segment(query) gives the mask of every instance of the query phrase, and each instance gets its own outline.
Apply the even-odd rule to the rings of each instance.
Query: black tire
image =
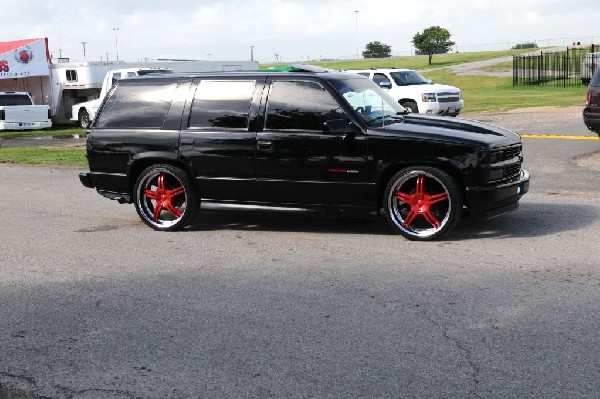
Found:
[[[173,231],[181,229],[193,222],[199,212],[199,201],[192,182],[187,173],[178,167],[166,164],[158,164],[146,168],[139,176],[134,187],[134,203],[138,214],[144,223],[156,230],[163,231]]]
[[[383,198],[383,207],[386,219],[392,228],[398,233],[411,240],[424,241],[436,239],[452,230],[461,218],[463,201],[462,190],[453,178],[445,172],[436,168],[415,166],[403,169],[394,175],[386,187]]]
[[[411,101],[407,101],[400,104],[406,109],[410,110],[411,113],[418,113],[418,107],[416,103],[416,102]]]
[[[78,118],[78,126],[85,129],[89,128],[89,127],[91,123],[87,110],[83,109],[79,111]]]

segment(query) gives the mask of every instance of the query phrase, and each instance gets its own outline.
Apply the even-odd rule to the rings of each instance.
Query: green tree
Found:
[[[391,57],[391,46],[385,44],[378,41],[374,41],[369,43],[365,46],[365,49],[362,54],[364,58],[384,58]]]
[[[438,54],[447,53],[455,43],[450,40],[451,36],[450,32],[446,29],[439,26],[433,26],[424,30],[422,33],[418,33],[413,36],[412,43],[419,53],[428,55],[429,59],[429,65],[431,65],[433,55]]]
[[[526,43],[521,43],[516,45],[511,48],[514,49],[525,49],[534,48],[538,48],[538,46],[536,43],[532,42],[524,42]]]

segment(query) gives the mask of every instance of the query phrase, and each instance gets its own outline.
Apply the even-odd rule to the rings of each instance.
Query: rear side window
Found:
[[[596,87],[600,87],[600,68],[598,69],[597,69],[590,83],[590,86]]]
[[[189,128],[235,128],[246,129],[248,125],[249,110],[255,87],[255,81],[227,81],[205,80],[200,82],[196,90],[192,106],[189,124]]]
[[[154,81],[149,84],[145,82],[133,81],[122,81],[106,101],[100,113],[96,124],[96,128],[161,129],[168,112],[178,84],[172,81],[166,82]]]
[[[388,79],[386,75],[379,73],[375,73],[373,76],[373,81],[379,85],[383,84],[382,83],[386,85],[391,85],[391,81]]]
[[[0,95],[0,106],[24,105],[32,105],[32,102],[29,96],[25,95],[15,94],[8,94],[6,95]]]

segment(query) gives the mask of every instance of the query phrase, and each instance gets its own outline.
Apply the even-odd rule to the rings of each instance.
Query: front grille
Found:
[[[519,164],[513,165],[508,167],[504,169],[504,177],[505,179],[509,179],[509,181],[514,181],[519,179],[521,167],[520,162]]]
[[[519,156],[519,155],[521,151],[521,147],[522,146],[518,145],[513,147],[508,148],[503,151],[503,157],[502,155],[503,160],[508,160],[513,158]]]
[[[439,97],[438,95],[438,101],[441,103],[446,103],[457,102],[459,101],[459,97],[458,96],[448,97]]]

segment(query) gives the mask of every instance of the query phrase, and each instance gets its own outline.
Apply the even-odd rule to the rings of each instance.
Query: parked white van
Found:
[[[348,72],[356,73],[368,77],[384,89],[405,108],[409,109],[412,112],[424,114],[457,116],[464,106],[464,101],[462,98],[461,90],[453,86],[438,84],[433,83],[414,70],[393,68],[389,69],[349,70]]]

